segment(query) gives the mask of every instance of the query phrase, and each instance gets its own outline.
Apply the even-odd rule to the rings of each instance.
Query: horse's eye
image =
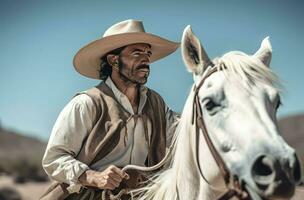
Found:
[[[276,105],[276,111],[282,104],[282,103],[280,99],[281,98],[279,98]]]
[[[275,97],[273,101],[273,103],[275,110],[279,110],[278,109],[282,104],[281,99],[279,95],[275,96]]]
[[[214,109],[215,108],[219,106],[219,105],[215,103],[212,99],[208,99],[206,104],[205,105],[205,109],[206,107],[207,111],[213,111]]]

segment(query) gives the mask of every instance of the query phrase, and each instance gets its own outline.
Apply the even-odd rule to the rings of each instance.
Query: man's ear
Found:
[[[200,41],[195,35],[192,31],[190,25],[188,25],[184,30],[181,43],[181,49],[183,60],[188,70],[189,71],[196,75],[202,74],[210,64],[212,64],[207,54],[201,44]]]
[[[108,54],[107,57],[107,62],[113,67],[118,67],[118,56],[113,54]]]

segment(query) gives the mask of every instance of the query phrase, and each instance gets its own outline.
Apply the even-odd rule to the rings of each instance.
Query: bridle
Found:
[[[210,184],[205,177],[202,171],[199,160],[199,147],[200,129],[202,132],[205,140],[210,150],[212,155],[216,162],[219,168],[226,185],[227,191],[216,200],[228,200],[232,198],[232,197],[236,197],[240,200],[249,200],[250,198],[247,191],[244,188],[244,184],[240,183],[239,178],[235,175],[232,176],[230,172],[222,158],[215,147],[206,128],[205,122],[204,121],[198,94],[200,89],[204,83],[207,78],[214,73],[220,70],[224,70],[226,67],[218,69],[211,63],[212,68],[207,73],[202,79],[197,86],[194,87],[194,98],[193,107],[192,120],[192,124],[194,124],[194,120],[196,117],[196,159],[197,165],[199,169],[200,174],[207,184],[211,185]]]

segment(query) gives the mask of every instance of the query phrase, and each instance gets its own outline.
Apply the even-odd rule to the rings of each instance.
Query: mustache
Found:
[[[141,64],[143,65],[139,65],[136,69],[138,70],[142,69],[146,69],[150,70],[150,66],[145,64]]]

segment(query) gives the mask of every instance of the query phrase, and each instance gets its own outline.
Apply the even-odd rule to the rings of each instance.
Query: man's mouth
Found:
[[[146,68],[142,68],[142,69],[137,70],[140,72],[150,73],[149,72],[150,70]]]
[[[145,75],[149,74],[150,70],[150,69],[149,65],[141,65],[137,67],[137,71],[140,73],[144,73]]]
[[[137,70],[144,70],[149,71],[150,67],[151,66],[147,65],[144,64],[139,66],[138,65]]]

